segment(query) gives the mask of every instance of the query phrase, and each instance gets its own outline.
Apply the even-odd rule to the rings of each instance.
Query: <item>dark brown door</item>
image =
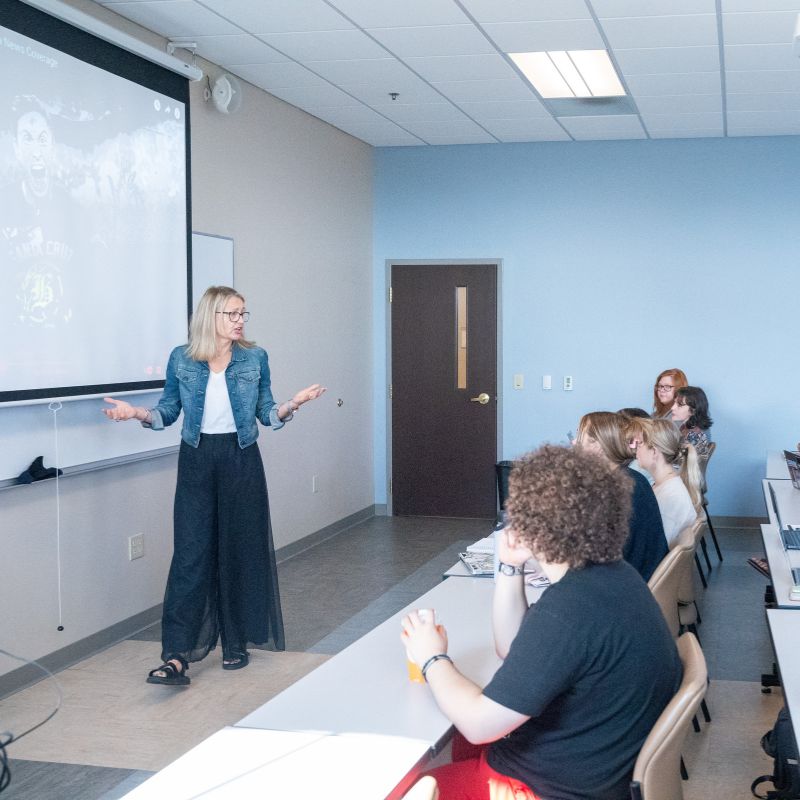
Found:
[[[399,515],[471,517],[495,517],[495,465],[497,450],[497,374],[497,265],[393,265],[391,270],[392,446],[392,491],[393,513]]]

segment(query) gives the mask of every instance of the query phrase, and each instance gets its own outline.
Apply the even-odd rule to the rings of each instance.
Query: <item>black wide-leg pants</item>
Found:
[[[284,650],[285,642],[265,475],[257,443],[241,449],[235,433],[227,434],[202,434],[197,449],[182,441],[180,448],[174,511],[174,551],[165,594],[162,624],[162,659],[178,656],[189,662],[202,660],[221,638],[223,652],[244,651],[249,644]]]

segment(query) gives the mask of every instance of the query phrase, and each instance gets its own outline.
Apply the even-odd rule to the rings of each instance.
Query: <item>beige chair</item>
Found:
[[[691,565],[683,571],[678,588],[678,608],[680,625],[682,629],[687,629],[699,637],[696,626],[701,620],[696,602],[695,587]],[[707,529],[707,524],[704,517],[698,517],[693,526],[689,529],[691,533],[686,538],[687,543],[690,536],[694,550],[694,557],[697,558],[697,548]]]
[[[634,766],[631,794],[632,800],[683,800],[681,777],[681,751],[691,720],[695,715],[706,690],[707,682],[707,671],[705,659],[695,636],[689,632],[678,638],[677,645],[683,668],[683,678],[678,691],[659,717],[643,745]]]
[[[708,464],[716,449],[716,443],[712,442],[709,446],[707,454],[704,458],[699,458],[699,463],[703,477],[702,504],[708,526],[708,530],[711,535],[712,539],[720,563],[724,559],[713,527],[708,509],[708,503],[706,495],[707,486],[706,477],[706,472]],[[707,548],[703,537],[701,544],[709,570],[711,569],[710,561],[708,558]]]
[[[678,606],[679,587],[685,580],[685,571],[691,572],[691,566],[694,554],[694,539],[692,528],[687,528],[682,531],[673,547],[659,564],[648,582],[648,586],[662,611],[667,622],[668,627],[674,638],[678,638],[680,631],[680,620]]]
[[[416,782],[403,797],[402,800],[438,800],[439,796],[439,789],[435,778],[431,775],[426,775]]]

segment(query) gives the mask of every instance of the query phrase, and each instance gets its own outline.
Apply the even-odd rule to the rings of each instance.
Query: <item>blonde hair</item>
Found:
[[[598,442],[605,457],[614,465],[621,465],[626,464],[632,460],[633,456],[624,435],[625,423],[625,418],[614,412],[599,411],[590,413],[583,416],[579,424],[577,441],[579,445],[584,436],[590,436]]]
[[[211,286],[203,294],[191,319],[189,330],[189,343],[186,349],[186,355],[196,361],[208,361],[214,358],[217,352],[216,331],[216,322],[217,312],[221,312],[230,298],[237,298],[244,303],[244,299],[234,288],[223,286]],[[254,342],[241,338],[236,344],[245,348],[254,347]]]
[[[627,430],[631,433],[638,432],[644,444],[654,448],[662,454],[667,464],[679,467],[679,475],[687,489],[693,504],[699,513],[702,503],[703,476],[695,449],[690,443],[681,443],[680,431],[676,424],[667,419],[638,419],[631,422]]]

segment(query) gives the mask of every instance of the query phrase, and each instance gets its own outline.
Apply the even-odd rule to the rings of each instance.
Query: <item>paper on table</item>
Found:
[[[477,541],[466,548],[467,552],[476,553],[481,553],[490,554],[494,553],[494,536],[492,534]]]

